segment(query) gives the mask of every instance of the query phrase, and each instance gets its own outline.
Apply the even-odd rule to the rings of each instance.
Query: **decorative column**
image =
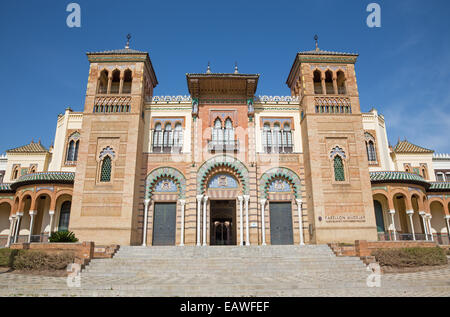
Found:
[[[334,94],[338,94],[337,78],[336,72],[335,74],[333,71],[332,81],[333,79],[333,86]]]
[[[122,94],[123,92],[124,77],[124,73],[125,72],[121,71],[120,78],[119,90],[119,94]]]
[[[408,210],[410,211],[406,211],[406,213],[409,217],[410,220],[411,232],[413,236],[413,240],[415,241],[416,240],[414,228],[413,217],[414,211],[412,210]]]
[[[142,246],[147,246],[147,237],[148,219],[148,211],[151,200],[150,199],[146,199],[145,201],[144,199],[144,217],[143,236],[143,242]]]
[[[249,235],[249,202],[250,196],[248,195],[244,195],[245,203],[246,222],[246,246],[250,246],[251,245]]]
[[[108,83],[107,90],[107,94],[110,94],[111,93],[112,77],[112,72],[109,72],[108,77]]]
[[[431,220],[432,216],[431,214],[427,214],[427,220],[429,232],[431,237],[431,241],[435,241],[434,240],[431,224]]]
[[[184,200],[179,200],[179,201],[181,205],[181,225],[180,242],[179,246],[184,246],[184,236],[185,218],[185,207],[186,201]]]
[[[37,211],[29,211],[29,214],[31,218],[30,223],[29,232],[28,243],[32,242],[31,241],[32,231],[33,233],[34,221],[35,217],[34,217],[37,213]]]
[[[11,239],[13,235],[14,224],[15,220],[15,215],[14,215],[10,217],[9,218],[10,224],[9,233],[8,235],[6,247],[9,247],[11,243]]]
[[[242,247],[244,243],[243,234],[243,197],[241,196],[237,196],[237,198],[239,202],[239,215],[240,219],[239,223],[240,229],[240,244]]]
[[[14,243],[18,243],[17,242],[20,232],[20,227],[21,217],[23,216],[23,212],[20,212],[16,213],[16,226],[14,238]]]
[[[50,218],[49,229],[49,239],[51,235],[53,230],[53,223],[55,211],[54,210],[50,210],[49,213]]]
[[[201,245],[206,246],[207,244],[207,206],[208,196],[204,196],[203,205],[203,244]]]
[[[201,244],[201,237],[200,233],[201,223],[201,204],[203,196],[204,195],[198,195],[196,196],[197,198],[197,246],[200,246]]]
[[[321,72],[321,82],[322,90],[322,94],[326,94],[327,93],[326,90],[325,78],[325,74]]]
[[[266,199],[262,199],[260,200],[261,208],[261,213],[262,231],[262,245],[266,245],[265,230],[265,205],[267,200]]]
[[[299,227],[300,243],[300,245],[305,245],[304,241],[303,232],[302,212],[302,200],[300,199],[296,199],[296,201],[298,209]]]
[[[390,210],[389,212],[391,216],[391,222],[393,229],[394,241],[397,241],[396,233],[395,222],[394,218],[395,212],[395,210]]]
[[[422,212],[419,212],[419,214],[421,217],[423,222],[423,226],[426,240],[427,241],[429,240],[428,235],[428,230],[426,221],[425,217],[426,219],[426,213],[424,211],[420,211]]]

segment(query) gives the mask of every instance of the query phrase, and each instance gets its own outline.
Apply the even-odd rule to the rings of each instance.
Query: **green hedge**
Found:
[[[444,265],[448,263],[446,254],[443,249],[438,247],[432,248],[422,248],[417,247],[417,248],[386,249],[381,249],[376,251],[372,254],[381,266],[402,267],[434,266],[440,265]]]
[[[18,250],[6,248],[2,248],[1,250],[0,248],[0,267],[12,267],[14,260],[15,256],[18,254]]]
[[[75,256],[72,252],[68,252],[57,254],[47,254],[41,251],[27,250],[20,250],[5,248],[0,250],[0,267],[8,267],[20,270],[35,270],[40,271],[47,270],[45,271],[66,270],[67,265],[74,262]]]
[[[39,251],[21,250],[15,258],[12,268],[19,270],[51,270],[49,271],[58,270],[62,270],[66,269],[67,265],[74,262],[75,257],[73,253],[49,254],[44,253]]]

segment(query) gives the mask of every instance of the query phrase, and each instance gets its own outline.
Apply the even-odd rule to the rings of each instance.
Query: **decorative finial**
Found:
[[[130,40],[132,36],[130,35],[132,34],[128,34],[127,37],[127,43],[125,47],[127,49],[131,48],[130,47],[129,44],[130,46]]]
[[[208,65],[206,73],[209,74],[211,73],[210,64],[210,62],[208,62]]]
[[[239,73],[238,70],[237,62],[235,62],[235,69],[234,73],[237,74]]]
[[[316,51],[319,51],[318,40],[319,39],[317,34],[316,36],[315,34],[314,38],[315,42],[315,47]]]

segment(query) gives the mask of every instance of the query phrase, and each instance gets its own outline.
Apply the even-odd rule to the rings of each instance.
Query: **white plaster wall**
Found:
[[[168,117],[166,118],[175,117],[183,117],[185,122],[183,133],[183,146],[182,153],[191,153],[191,141],[192,113],[190,109],[182,110],[171,110],[168,107],[168,111],[160,111],[162,110],[154,111],[147,109],[145,112],[144,143],[143,151],[147,153],[152,153],[152,139],[151,122],[153,117]],[[162,104],[157,104],[158,107],[165,106]]]
[[[295,153],[303,153],[302,144],[302,140],[300,120],[300,115],[299,111],[287,111],[279,110],[281,111],[265,110],[255,110],[255,131],[256,153],[263,153],[262,134],[261,117],[276,118],[280,118],[293,117],[293,129],[292,133],[294,146],[293,151]]]
[[[409,164],[413,167],[419,167],[423,163],[427,164],[427,171],[429,175],[429,181],[435,181],[434,169],[433,165],[432,154],[398,154],[397,152],[394,156],[395,167],[397,171],[405,171],[404,164]]]
[[[57,121],[54,143],[54,147],[52,153],[52,159],[49,165],[49,171],[64,171],[75,172],[76,167],[61,167],[64,161],[65,153],[65,144],[66,140],[69,136],[67,131],[72,130],[81,129],[82,125],[82,119],[83,115],[79,112],[73,112],[67,109],[64,114],[64,115],[59,117]]]

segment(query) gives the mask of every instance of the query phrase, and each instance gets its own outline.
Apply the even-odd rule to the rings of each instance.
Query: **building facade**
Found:
[[[213,73],[208,65],[207,72],[186,74],[188,96],[153,96],[158,81],[148,53],[127,48],[87,54],[90,64],[84,111],[79,113],[68,109],[58,117],[54,145],[47,150],[39,141],[7,151],[3,183],[0,187],[0,242],[7,245],[21,241],[45,241],[51,231],[72,230],[81,241],[94,241],[99,244],[146,245],[224,245],[311,244],[383,239],[434,240],[448,244],[450,192],[450,156],[434,154],[431,150],[400,140],[394,148],[389,146],[384,117],[374,109],[367,113],[361,113],[355,67],[357,54],[324,51],[318,48],[296,54],[286,83],[291,93],[288,97],[256,96],[259,74],[241,74],[236,67],[233,73]]]

